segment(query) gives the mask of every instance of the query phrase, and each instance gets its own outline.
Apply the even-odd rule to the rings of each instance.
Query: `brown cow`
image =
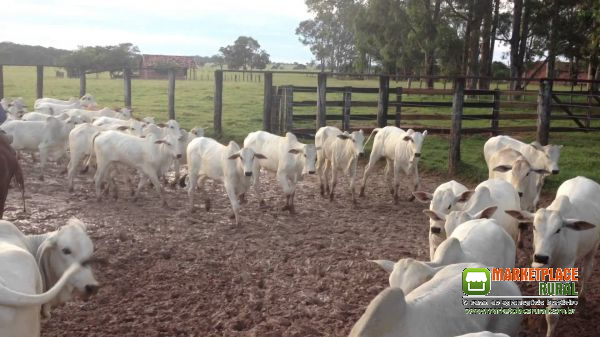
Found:
[[[14,175],[16,181],[21,188],[23,204],[23,210],[25,213],[24,182],[23,175],[17,159],[15,150],[11,147],[12,137],[0,131],[0,219],[2,219],[4,210],[5,202],[7,197],[9,185]]]

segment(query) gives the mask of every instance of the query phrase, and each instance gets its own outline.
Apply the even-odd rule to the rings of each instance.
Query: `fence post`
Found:
[[[169,69],[168,74],[168,109],[169,119],[171,120],[175,120],[175,88],[176,70],[174,69]]]
[[[551,89],[552,87],[550,82],[546,80],[542,80],[539,85],[538,102],[538,106],[537,110],[538,114],[537,125],[537,140],[540,144],[544,145],[548,145],[550,123],[551,103]]]
[[[350,118],[351,108],[352,92],[352,88],[348,86],[347,85],[344,89],[343,96],[343,108],[342,112],[343,116],[342,123],[342,127],[343,131],[349,131],[350,129]]]
[[[222,131],[222,110],[223,78],[223,70],[215,70],[214,76],[215,78],[215,83],[214,106],[214,117],[213,124],[215,136],[217,138],[221,137]]]
[[[3,65],[0,64],[0,98],[4,98],[4,78],[3,69]]]
[[[263,111],[263,130],[268,132],[272,132],[271,123],[271,114],[273,98],[273,92],[272,88],[273,80],[273,72],[265,72],[264,75],[265,80],[264,81],[264,88]]]
[[[285,88],[285,132],[291,132],[293,128],[293,86],[289,86]]]
[[[450,138],[451,142],[450,147],[448,163],[449,170],[449,174],[452,175],[456,174],[460,160],[461,123],[463,111],[465,80],[465,78],[456,78],[455,83],[455,88],[453,100],[452,119],[452,123],[450,133]]]
[[[389,101],[389,75],[379,75],[379,95],[378,104],[377,119],[378,127],[385,127],[387,124],[387,117]]]
[[[37,68],[37,98],[42,98],[43,96],[43,78],[44,66],[38,65]]]
[[[124,87],[124,103],[125,107],[131,109],[132,104],[131,101],[131,71],[129,68],[125,68],[123,71]]]
[[[493,100],[493,105],[492,114],[491,125],[492,133],[491,131],[492,136],[497,136],[499,133],[499,123],[500,101],[500,93],[499,89],[495,89],[494,91]]]
[[[402,87],[397,87],[396,90],[396,100],[395,119],[395,125],[396,127],[400,127],[401,122],[402,102]]]
[[[317,131],[320,127],[326,126],[326,99],[327,77],[327,73],[318,73],[317,80],[318,80],[317,91],[317,106],[316,127]]]
[[[286,98],[285,96],[286,92],[286,87],[279,87],[278,92],[279,100],[278,105],[279,103],[279,131],[280,135],[284,134],[285,132],[285,127],[286,119],[285,121],[286,113],[286,104],[285,106],[286,100],[285,102]]]
[[[271,89],[272,90],[271,117],[271,124],[270,128],[272,133],[282,134],[279,125],[279,108],[281,96],[280,93],[280,89],[277,89],[279,88],[273,86]]]
[[[81,70],[79,74],[80,84],[79,97],[81,97],[85,95],[87,90],[86,89],[86,75],[85,71]]]

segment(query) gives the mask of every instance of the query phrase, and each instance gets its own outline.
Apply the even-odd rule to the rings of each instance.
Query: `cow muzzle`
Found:
[[[314,171],[308,171],[309,174],[315,174],[316,171],[312,170]]]
[[[421,153],[415,153],[414,157],[416,158],[420,158],[421,157]]]
[[[552,170],[552,174],[554,175],[559,174],[560,171],[558,170]]]
[[[541,255],[535,254],[534,257],[534,262],[537,263],[544,264],[544,265],[548,264],[549,258],[549,256],[545,255]]]
[[[519,197],[523,197],[523,192],[518,192]]]
[[[176,157],[177,159],[181,159],[182,158],[182,154],[177,154]]]
[[[249,176],[247,177],[252,176],[252,172],[245,172],[245,176]]]
[[[360,152],[359,155],[360,158],[366,157],[365,156],[364,152]]]
[[[430,230],[432,234],[440,234],[441,232],[441,228],[437,227],[431,227]]]

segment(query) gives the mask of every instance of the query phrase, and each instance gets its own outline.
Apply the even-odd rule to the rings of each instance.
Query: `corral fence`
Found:
[[[461,135],[486,133],[491,135],[508,134],[519,132],[535,132],[540,143],[547,144],[550,132],[583,132],[600,131],[600,94],[596,89],[600,81],[577,80],[577,86],[570,81],[542,79],[536,80],[537,90],[502,90],[498,88],[490,90],[466,89],[466,85],[471,78],[437,78],[443,81],[444,89],[407,88],[400,86],[390,88],[390,76],[378,75],[379,87],[327,87],[328,73],[316,73],[317,86],[297,86],[291,85],[273,86],[273,73],[264,72],[263,130],[279,134],[292,131],[296,136],[313,139],[317,129],[323,126],[335,124],[345,131],[360,129],[369,132],[374,128],[389,125],[421,131],[426,130],[431,133],[446,134],[450,136],[449,163],[449,173],[455,174],[459,160]],[[217,135],[221,131],[222,95],[223,86],[222,75],[218,70],[215,74],[215,104],[214,125]],[[553,90],[553,86],[561,87],[566,90]]]

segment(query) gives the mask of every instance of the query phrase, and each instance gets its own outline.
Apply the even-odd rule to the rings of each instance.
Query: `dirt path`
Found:
[[[209,186],[213,208],[209,213],[199,209],[190,219],[186,211],[187,193],[180,189],[166,191],[170,209],[163,209],[153,190],[145,190],[142,201],[134,202],[125,196],[118,200],[94,201],[91,177],[79,176],[74,194],[67,193],[65,178],[53,164],[45,182],[32,178],[33,163],[26,161],[23,165],[26,176],[28,214],[22,214],[17,191],[11,189],[5,219],[14,222],[24,233],[39,233],[59,228],[69,217],[76,216],[89,225],[89,233],[96,246],[96,256],[107,262],[94,268],[102,287],[97,297],[87,302],[75,301],[53,310],[53,318],[42,326],[42,336],[266,336],[346,336],[371,299],[387,285],[387,274],[366,259],[411,257],[423,260],[428,258],[428,221],[421,211],[425,206],[416,202],[403,201],[394,206],[378,171],[372,178],[366,197],[356,206],[352,206],[343,181],[339,185],[340,197],[331,203],[319,195],[316,176],[310,176],[300,183],[296,198],[297,214],[292,216],[278,210],[278,190],[271,177],[265,178],[269,209],[259,210],[251,192],[242,212],[243,227],[231,228],[229,204],[220,186]],[[588,295],[588,314],[579,309],[574,316],[561,318],[558,336],[600,336],[600,327],[591,319],[598,316],[600,273],[597,266]],[[424,174],[423,188],[432,191],[443,179]],[[520,336],[538,336],[532,324],[525,322]],[[520,255],[519,266],[528,266],[530,250]],[[526,291],[535,292],[532,286],[524,285]]]

